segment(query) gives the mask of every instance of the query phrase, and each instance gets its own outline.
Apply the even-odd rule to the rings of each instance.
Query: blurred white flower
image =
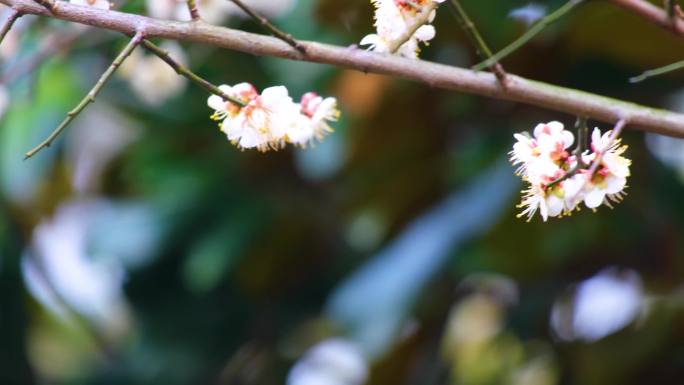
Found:
[[[129,314],[122,290],[124,275],[123,265],[94,260],[88,253],[87,233],[93,216],[97,209],[97,202],[74,202],[60,206],[51,220],[44,220],[34,230],[32,240],[32,251],[21,260],[24,278],[31,293],[46,306],[59,314],[64,314],[64,308],[60,309],[62,300],[74,310],[90,319],[101,328],[115,335],[127,330],[129,320]]]
[[[1,119],[8,108],[11,100],[10,95],[8,89],[4,86],[0,85],[0,119]]]
[[[596,275],[580,283],[575,290],[571,301],[557,301],[553,307],[551,317],[551,326],[558,337],[567,340],[576,340],[595,341],[618,331],[628,325],[637,318],[643,310],[644,302],[644,296],[641,280],[637,272],[630,270],[619,270],[615,268],[609,268],[603,270]]]
[[[139,130],[135,123],[119,111],[107,104],[102,103],[93,105],[84,111],[71,129],[71,134],[66,137],[66,157],[72,168],[72,184],[77,192],[84,193],[97,191],[100,185],[100,179],[108,164],[130,144],[137,137]]]
[[[234,16],[246,18],[250,17],[229,0],[197,0],[197,7],[201,18],[205,21],[211,24],[222,24],[229,16]],[[187,4],[185,0],[146,0],[148,15],[154,18],[165,19],[173,19],[183,21],[187,21],[191,20]],[[296,5],[296,0],[242,0],[245,4],[264,16],[268,18],[277,18],[289,12]]]
[[[75,5],[84,6],[94,7],[95,8],[108,10],[111,8],[111,4],[109,1],[105,0],[69,0],[70,3]]]
[[[684,184],[684,139],[669,137],[650,133],[646,135],[646,143],[647,147],[650,151],[659,161],[672,168],[678,173],[680,179]]]
[[[118,73],[122,76],[127,79],[133,91],[146,103],[153,106],[158,106],[182,92],[186,85],[186,79],[175,72],[170,66],[155,55],[143,53],[143,50],[137,49],[124,61]],[[170,56],[180,63],[185,65],[187,61],[185,54],[180,46],[174,42],[166,41],[159,46],[169,52]]]
[[[527,5],[520,7],[516,8],[509,12],[508,16],[515,20],[522,22],[529,26],[545,16],[547,9],[545,5],[534,3],[528,3]]]
[[[368,364],[359,347],[349,340],[338,338],[332,338],[321,342],[312,347],[292,368],[288,374],[287,385],[361,385],[365,383],[368,376]]]

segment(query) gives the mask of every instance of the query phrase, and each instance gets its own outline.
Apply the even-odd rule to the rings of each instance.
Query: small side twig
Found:
[[[196,84],[213,94],[220,96],[225,100],[244,108],[246,104],[240,100],[231,96],[220,90],[217,86],[202,78],[183,65],[172,58],[167,51],[158,46],[146,39],[140,43],[143,47],[157,56],[171,67],[178,74],[185,77]]]
[[[567,3],[552,13],[543,18],[520,37],[498,52],[493,55],[488,59],[472,67],[475,70],[482,70],[491,66],[509,55],[524,45],[547,27],[565,15],[575,7],[585,0],[569,0]]]
[[[88,93],[78,104],[75,108],[68,112],[66,117],[60,124],[45,140],[25,154],[25,160],[32,157],[45,148],[50,146],[53,142],[68,125],[84,110],[86,106],[93,102],[100,91],[116,70],[141,42],[144,36],[142,32],[138,32],[129,42],[99,79],[93,88]]]
[[[627,123],[627,119],[620,119],[616,124],[613,129],[609,138],[609,140],[605,147],[598,152],[597,151],[596,157],[593,161],[588,173],[588,180],[590,180],[597,171],[600,166],[601,161],[604,154],[607,149],[611,147],[611,146],[620,135]]]
[[[420,27],[428,23],[430,19],[430,14],[437,8],[437,3],[433,2],[429,6],[425,7],[420,15],[416,18],[415,23],[408,28],[403,35],[394,41],[389,46],[389,52],[393,54],[405,43],[411,38]]]
[[[22,15],[19,11],[15,9],[11,9],[10,13],[8,17],[2,25],[0,29],[0,44],[1,44],[5,37],[12,27],[18,18],[22,16]]]
[[[621,118],[615,125],[613,129],[609,138],[608,142],[605,147],[596,153],[596,156],[586,174],[586,178],[581,187],[578,189],[576,194],[572,198],[573,201],[577,200],[577,198],[586,187],[586,186],[592,179],[594,175],[598,170],[601,164],[603,155],[612,145],[617,139],[621,134],[621,133],[628,122],[627,119]]]
[[[546,187],[547,190],[567,179],[569,179],[586,166],[582,158],[582,153],[584,152],[587,141],[588,133],[587,118],[583,117],[578,117],[575,124],[577,135],[577,145],[574,152],[577,161],[576,165],[562,176],[549,183]]]
[[[657,68],[645,71],[641,74],[637,76],[630,78],[629,81],[631,83],[636,83],[641,82],[650,78],[658,76],[684,68],[684,60],[677,62],[673,63]]]
[[[199,20],[200,18],[199,12],[197,6],[196,0],[187,0],[187,4],[190,15],[192,20],[195,21]]]
[[[473,45],[474,45],[478,54],[482,60],[486,60],[492,57],[492,52],[484,40],[473,22],[463,8],[458,0],[452,0],[450,1],[452,12],[456,18]],[[506,75],[504,68],[498,61],[489,66],[490,70],[495,74],[499,82],[503,85],[505,85]]]
[[[269,20],[252,9],[240,0],[228,0],[231,1],[243,11],[260,24],[274,36],[282,40],[305,55],[306,49],[305,45],[295,39],[292,35],[281,30],[274,26]]]

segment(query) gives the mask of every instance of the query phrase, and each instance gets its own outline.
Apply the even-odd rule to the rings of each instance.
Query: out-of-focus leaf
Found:
[[[457,192],[413,222],[391,243],[336,288],[327,304],[327,312],[331,317],[350,329],[352,335],[371,356],[381,355],[391,343],[401,324],[419,293],[444,264],[453,249],[488,230],[497,220],[510,201],[517,184],[508,164],[498,164],[462,190]]]

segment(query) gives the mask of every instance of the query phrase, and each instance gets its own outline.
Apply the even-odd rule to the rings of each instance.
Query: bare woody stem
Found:
[[[622,119],[617,122],[612,131],[608,141],[604,148],[597,152],[595,159],[593,161],[588,173],[587,179],[590,180],[597,171],[600,166],[603,157],[605,153],[615,142],[620,135],[627,123],[627,120]]]
[[[574,167],[566,172],[565,174],[549,183],[546,187],[547,190],[567,179],[569,179],[586,166],[582,158],[582,153],[584,152],[588,134],[587,119],[583,117],[578,117],[575,125],[577,136],[577,144],[574,153],[576,159],[576,163]]]
[[[456,18],[473,45],[474,45],[478,54],[482,60],[486,60],[492,57],[492,52],[477,29],[473,21],[469,17],[465,10],[460,4],[459,0],[452,0],[450,1],[452,12]],[[504,85],[506,74],[502,65],[495,61],[489,68],[498,77],[496,78]]]
[[[99,79],[95,85],[83,99],[79,103],[75,108],[68,112],[66,117],[61,123],[45,140],[25,154],[25,159],[31,158],[44,148],[49,147],[58,136],[90,103],[94,102],[97,95],[116,70],[141,42],[143,39],[143,33],[138,32],[129,42],[112,63]]]
[[[195,21],[199,20],[200,18],[199,12],[197,6],[196,0],[187,0],[187,4],[190,15],[192,20]]]
[[[252,9],[240,0],[228,0],[231,1],[254,20],[260,24],[274,36],[282,40],[305,55],[306,49],[305,45],[296,40],[292,35],[281,30],[274,26],[269,20]]]
[[[61,1],[53,13],[31,0],[0,0],[0,3],[13,7],[23,13],[50,17],[133,35],[143,25],[146,38],[163,38],[209,45],[261,56],[270,56],[332,65],[367,72],[377,73],[420,82],[434,87],[531,105],[612,124],[623,118],[628,119],[631,127],[650,132],[684,138],[684,114],[647,107],[621,100],[528,79],[508,73],[506,87],[501,87],[493,74],[420,60],[415,60],[346,47],[342,47],[314,42],[305,42],[308,54],[304,55],[280,39],[207,24],[201,21],[191,23],[158,20],[138,15],[76,6]]]
[[[543,18],[520,37],[498,52],[493,55],[488,59],[472,67],[475,70],[480,70],[487,68],[500,61],[524,45],[541,32],[548,26],[552,24],[572,10],[576,6],[583,2],[585,0],[569,0],[567,3],[552,13]]]
[[[17,19],[23,15],[18,11],[16,9],[12,9],[8,17],[5,21],[0,29],[0,44],[1,44],[7,34],[10,30]]]
[[[215,85],[194,73],[189,69],[172,58],[167,51],[145,39],[142,42],[142,46],[168,64],[178,74],[185,77],[194,83],[211,93],[220,96],[225,100],[235,104],[241,107],[245,107],[245,103],[238,99],[234,98],[222,91]]]
[[[388,51],[393,54],[405,43],[411,39],[411,38],[421,26],[427,24],[430,20],[431,13],[437,8],[437,3],[433,2],[423,9],[422,12],[417,16],[414,23],[408,27],[404,34],[403,34],[397,39],[390,44]]]

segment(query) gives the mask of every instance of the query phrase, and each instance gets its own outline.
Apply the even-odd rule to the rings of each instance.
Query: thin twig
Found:
[[[66,117],[62,122],[45,140],[25,154],[25,159],[30,158],[36,154],[44,148],[49,147],[52,143],[60,134],[90,103],[94,102],[97,95],[116,70],[141,42],[144,36],[142,32],[138,32],[129,42],[99,79],[95,85],[90,91],[79,103],[75,108],[68,112]]]
[[[620,135],[623,129],[627,123],[627,119],[620,119],[616,124],[613,129],[610,136],[607,144],[601,150],[596,153],[596,157],[593,161],[588,173],[588,180],[590,180],[597,171],[600,166],[604,153],[608,150]]]
[[[187,4],[190,15],[192,20],[195,21],[199,20],[200,18],[199,12],[197,6],[196,0],[187,0]]]
[[[281,30],[274,26],[269,20],[252,9],[240,0],[230,0],[243,11],[260,24],[274,36],[284,41],[291,46],[304,54],[306,53],[306,47],[300,42],[295,39],[292,35]]]
[[[565,15],[575,7],[585,0],[569,0],[567,3],[552,13],[543,18],[520,37],[498,52],[488,59],[472,67],[475,70],[481,70],[490,66],[500,61],[524,45],[547,27]]]
[[[578,117],[575,126],[577,134],[577,144],[574,153],[576,159],[576,163],[574,167],[566,172],[565,174],[546,185],[546,190],[547,190],[567,179],[569,179],[586,166],[582,158],[582,153],[584,152],[588,134],[587,119],[583,117]]]
[[[405,32],[397,39],[390,44],[388,48],[388,51],[393,54],[405,43],[413,36],[420,27],[428,23],[430,19],[431,14],[436,8],[438,3],[433,2],[426,6],[422,11],[415,19],[414,24],[410,25]]]
[[[652,77],[659,76],[665,74],[684,68],[684,60],[678,62],[672,63],[668,65],[661,67],[645,71],[641,74],[635,77],[630,78],[629,81],[632,83],[637,83],[645,80]]]
[[[10,13],[8,17],[0,29],[0,44],[1,44],[7,34],[10,30],[17,19],[23,15],[16,9],[11,9]]]
[[[670,19],[674,19],[676,15],[675,8],[676,8],[676,4],[675,0],[664,0],[664,6],[666,10],[667,14]]]
[[[450,1],[452,12],[456,18],[473,45],[474,45],[478,54],[482,60],[486,60],[492,57],[492,52],[477,29],[473,21],[469,17],[465,10],[460,4],[459,0],[452,0]],[[506,74],[501,63],[496,62],[489,66],[490,70],[494,73],[501,84],[505,85]]]
[[[593,161],[587,173],[586,174],[586,178],[580,187],[570,201],[577,201],[577,199],[580,195],[585,189],[587,184],[590,183],[594,175],[598,170],[601,164],[603,156],[605,153],[615,142],[628,122],[627,119],[620,119],[615,125],[612,131],[608,141],[603,148],[596,152],[596,156]]]
[[[141,42],[143,47],[157,56],[171,67],[173,68],[176,73],[187,78],[188,79],[211,93],[221,97],[226,101],[228,101],[241,107],[247,105],[242,101],[229,95],[222,91],[216,86],[193,72],[189,69],[172,58],[167,51],[158,46],[146,39]]]
[[[364,72],[381,74],[414,81],[438,88],[498,99],[522,103],[613,124],[621,118],[628,118],[630,127],[649,132],[677,137],[684,137],[684,114],[648,107],[631,102],[524,78],[509,73],[507,77],[507,87],[501,87],[493,74],[487,73],[421,60],[408,59],[392,55],[385,55],[358,49],[315,42],[305,42],[308,54],[302,55],[276,38],[207,24],[203,22],[187,23],[160,20],[138,15],[113,11],[104,11],[89,7],[82,7],[60,2],[54,13],[30,0],[0,0],[0,3],[17,9],[23,13],[58,19],[133,35],[140,26],[145,26],[146,38],[160,38],[224,48],[259,56],[267,56],[325,64]],[[666,16],[662,9],[658,9],[661,15]]]

